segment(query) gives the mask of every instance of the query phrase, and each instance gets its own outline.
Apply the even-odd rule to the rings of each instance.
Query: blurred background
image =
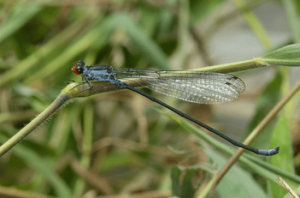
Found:
[[[52,103],[69,80],[81,81],[81,77],[73,74],[70,69],[77,60],[84,60],[87,65],[107,64],[117,68],[133,68],[167,70],[183,70],[247,60],[261,56],[267,52],[289,44],[300,42],[299,13],[299,2],[295,0],[255,0],[251,1],[237,0],[97,0],[80,1],[76,0],[52,0],[8,1],[2,0],[0,14],[0,138],[1,145]],[[231,156],[203,141],[189,130],[185,124],[174,121],[174,115],[151,101],[135,93],[123,91],[76,99],[60,110],[28,137],[0,158],[0,197],[133,197],[144,198],[169,197],[197,197]],[[154,96],[237,140],[242,141],[253,130],[272,108],[290,89],[299,79],[300,72],[298,68],[276,67],[267,67],[258,69],[234,73],[246,83],[246,89],[237,101],[216,105],[202,105],[190,103],[163,96],[146,89],[144,91]],[[299,150],[299,93],[281,113],[284,120],[274,119],[252,145],[264,149],[285,144],[288,149],[280,155],[286,158],[279,160],[262,159],[292,174],[299,172],[300,159]],[[211,190],[209,197],[282,197],[286,192],[252,169],[242,164],[236,164],[215,189]],[[237,148],[216,137],[212,136],[232,150]],[[281,131],[283,136],[271,139],[274,130]],[[278,161],[283,161],[286,165],[278,165]],[[300,184],[294,183],[294,187]]]

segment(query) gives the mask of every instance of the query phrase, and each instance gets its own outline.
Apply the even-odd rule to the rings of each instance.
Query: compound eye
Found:
[[[83,68],[85,67],[85,63],[83,61],[79,60],[77,61],[76,62],[74,66],[73,66],[71,70],[76,74],[78,75],[82,74],[84,69]]]
[[[83,67],[81,66],[77,66],[77,68],[76,69],[78,73],[82,74],[83,72]]]
[[[81,67],[85,66],[85,63],[81,60],[77,60],[79,61],[76,61],[75,65],[79,67]]]

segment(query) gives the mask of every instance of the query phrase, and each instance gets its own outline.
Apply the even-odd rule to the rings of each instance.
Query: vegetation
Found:
[[[290,67],[294,69],[300,65],[300,45],[300,41],[299,2],[294,0],[270,1],[252,1],[236,0],[232,1],[214,0],[165,0],[125,1],[119,0],[71,1],[32,0],[28,1],[1,1],[0,52],[0,197],[125,197],[152,198],[167,197],[196,198],[205,197],[296,197],[282,186],[283,178],[296,194],[300,181],[299,173],[300,157],[298,146],[299,138],[299,95],[300,82],[290,84],[291,76]],[[145,91],[205,123],[225,132],[231,130],[230,125],[235,126],[236,133],[244,143],[263,149],[280,147],[280,153],[271,157],[263,157],[251,154],[219,140],[185,120],[141,96],[129,91],[114,93],[109,92],[122,91],[109,83],[95,82],[93,91],[69,70],[77,60],[84,60],[88,65],[107,64],[117,68],[148,68],[161,70],[192,69],[200,71],[233,72],[242,79],[255,75],[250,69],[263,68],[274,73],[264,88],[241,96],[239,101],[256,102],[256,107],[251,109],[244,106],[238,112],[255,112],[251,115],[237,119],[240,115],[234,115],[236,111],[225,112],[217,118],[212,106],[189,103],[162,96],[149,90]],[[220,63],[208,46],[220,29],[236,19],[243,19],[248,31],[255,37],[263,52],[255,58],[250,54],[246,60],[237,57],[238,62]],[[285,9],[291,38],[274,46],[267,30],[253,11],[256,7],[271,4]]]

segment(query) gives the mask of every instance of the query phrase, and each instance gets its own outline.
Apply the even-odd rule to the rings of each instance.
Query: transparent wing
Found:
[[[131,78],[132,80],[136,79],[135,82],[140,82],[147,85],[151,89],[162,94],[180,99],[186,101],[202,104],[214,104],[232,101],[238,98],[240,93],[244,91],[245,85],[242,80],[235,76],[228,74],[224,74],[211,72],[191,73],[184,71],[158,71],[135,69],[116,69],[115,71],[119,79],[124,78]]]

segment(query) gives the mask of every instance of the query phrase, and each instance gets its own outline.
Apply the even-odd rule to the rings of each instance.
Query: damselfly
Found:
[[[126,68],[122,68],[116,69],[111,66],[106,65],[86,66],[83,61],[78,60],[71,70],[78,75],[82,75],[83,82],[87,82],[92,89],[93,86],[90,80],[103,81],[109,82],[121,88],[125,88],[135,92],[167,108],[177,114],[197,124],[223,138],[238,147],[240,147],[260,155],[270,156],[279,153],[279,147],[268,150],[257,149],[240,143],[207,125],[178,110],[130,85],[121,80],[133,80],[144,85],[157,92],[183,100],[201,104],[213,104],[231,101],[239,97],[239,94],[244,91],[245,86],[242,80],[235,76],[228,74],[224,74],[212,72],[203,72],[197,73],[185,71],[159,71],[138,69]]]

